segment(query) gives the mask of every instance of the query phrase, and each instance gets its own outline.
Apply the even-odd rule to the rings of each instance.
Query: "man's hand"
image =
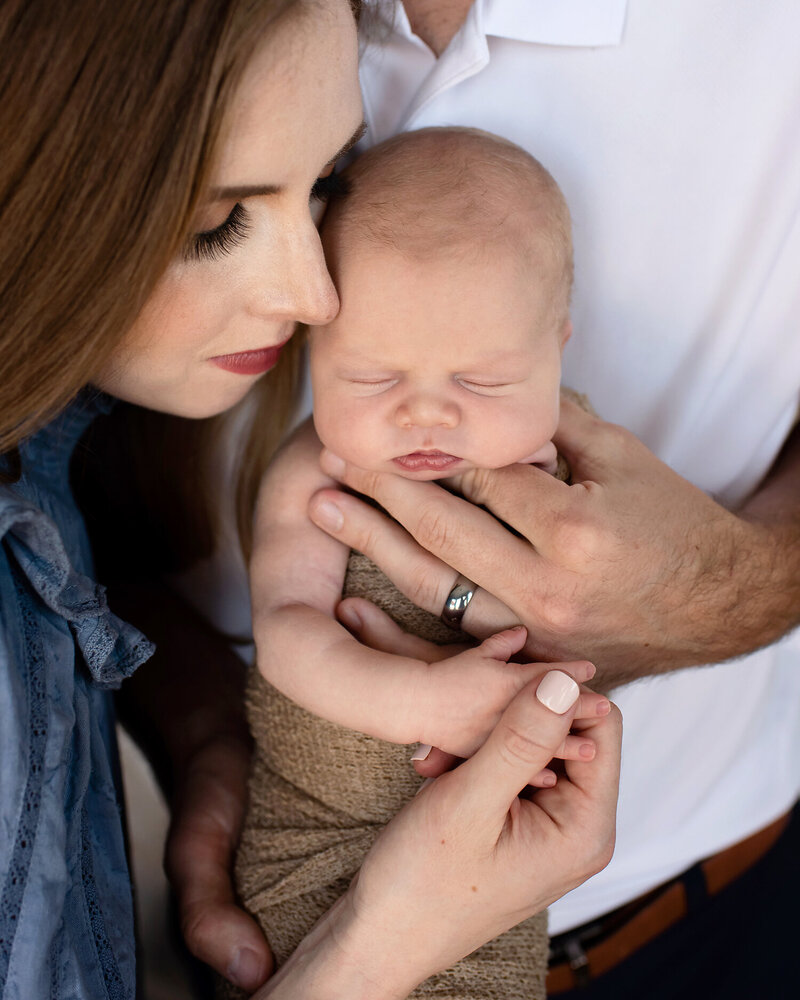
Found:
[[[225,641],[175,593],[160,585],[117,588],[109,597],[116,612],[142,629],[157,645],[156,653],[122,688],[119,704],[121,719],[145,751],[167,796],[172,818],[165,854],[165,867],[176,894],[185,942],[193,955],[242,988],[253,992],[272,971],[272,955],[258,925],[235,904],[232,874],[233,861],[244,814],[251,747],[244,714],[244,666]]]
[[[648,674],[731,658],[773,641],[797,622],[800,597],[800,450],[793,441],[760,492],[737,514],[731,513],[662,463],[631,433],[590,416],[565,399],[556,443],[571,466],[573,485],[562,484],[536,468],[522,466],[468,473],[451,482],[472,504],[430,483],[414,483],[393,475],[366,473],[325,454],[322,467],[354,490],[373,496],[410,534],[351,496],[326,490],[313,499],[309,513],[316,523],[375,561],[405,593],[433,613],[439,613],[458,571],[481,586],[465,616],[463,626],[480,637],[519,621],[528,626],[527,656],[560,661],[586,656],[598,667],[597,683],[605,688]],[[325,504],[335,503],[342,516],[338,529],[325,514]]]
[[[272,956],[262,933],[255,922],[235,902],[231,875],[235,853],[244,815],[250,755],[250,745],[235,738],[220,737],[199,748],[187,762],[172,803],[172,818],[165,853],[165,869],[177,899],[183,935],[188,948],[197,957],[235,984],[248,991],[256,990],[273,970]]]

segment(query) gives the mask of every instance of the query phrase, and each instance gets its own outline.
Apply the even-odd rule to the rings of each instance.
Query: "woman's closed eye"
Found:
[[[198,260],[214,260],[228,253],[243,242],[250,230],[250,226],[247,211],[242,204],[237,202],[224,222],[212,229],[195,234],[191,239],[186,252],[187,258]]]
[[[334,171],[330,173],[319,177],[312,187],[310,194],[310,199],[325,202],[332,198],[341,197],[345,196],[350,192],[351,186],[349,181]]]

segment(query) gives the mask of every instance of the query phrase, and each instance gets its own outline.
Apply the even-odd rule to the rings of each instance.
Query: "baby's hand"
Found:
[[[427,664],[420,680],[419,695],[421,741],[459,757],[469,757],[481,746],[514,696],[530,681],[552,670],[553,663],[508,663],[509,658],[522,649],[527,637],[526,629],[521,625],[490,636],[478,646],[444,659]],[[594,718],[608,713],[610,707],[607,698],[582,688],[575,718]],[[569,760],[592,760],[595,750],[591,739],[570,734],[556,756]],[[570,675],[579,685],[593,676],[594,666],[586,661],[558,663],[559,670]]]

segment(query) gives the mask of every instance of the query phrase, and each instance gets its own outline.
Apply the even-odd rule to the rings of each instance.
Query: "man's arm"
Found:
[[[323,457],[324,468],[353,488],[376,498],[410,533],[402,534],[352,497],[326,490],[312,501],[311,517],[342,541],[361,548],[405,591],[434,613],[439,611],[458,571],[481,586],[463,622],[477,635],[516,619],[529,627],[528,655],[555,660],[584,655],[597,664],[597,685],[607,688],[648,675],[737,657],[776,640],[800,621],[800,444],[796,430],[762,487],[739,512],[730,512],[659,461],[633,434],[590,416],[565,400],[556,443],[571,464],[574,486],[559,483],[539,470],[522,466],[468,473],[453,483],[471,503],[427,483],[412,483],[395,476],[370,474]],[[339,508],[338,529],[319,505],[322,500]]]

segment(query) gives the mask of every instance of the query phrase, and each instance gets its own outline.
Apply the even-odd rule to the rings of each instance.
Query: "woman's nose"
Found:
[[[317,230],[309,218],[308,223],[294,232],[286,233],[279,252],[272,259],[267,279],[259,294],[256,310],[273,318],[277,316],[309,325],[325,325],[334,319],[339,310],[339,298],[327,268]]]
[[[458,406],[451,401],[433,394],[419,394],[405,400],[396,408],[396,421],[398,426],[402,428],[420,427],[425,428],[441,427],[450,428],[456,427],[460,421],[460,412]]]

